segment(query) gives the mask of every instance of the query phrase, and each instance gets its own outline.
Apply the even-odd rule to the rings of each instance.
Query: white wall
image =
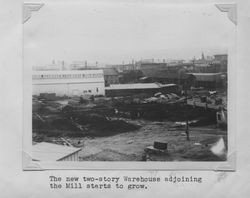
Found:
[[[40,93],[56,93],[57,96],[61,96],[65,95],[70,96],[77,95],[79,96],[87,94],[96,95],[105,95],[104,83],[103,70],[82,70],[80,71],[45,71],[33,72],[32,87],[32,95],[40,95]],[[63,78],[65,77],[57,78],[53,78],[57,74],[63,75],[72,74],[78,74],[82,77],[74,77]],[[36,76],[40,76],[43,75],[43,78]],[[95,76],[90,75],[95,73]],[[48,75],[50,77],[44,77]]]
[[[77,153],[74,153],[58,161],[79,161],[79,152],[75,152]]]
[[[87,94],[96,95],[105,95],[104,86],[104,82],[101,82],[97,83],[81,83],[73,84],[69,83],[53,84],[33,84],[32,89],[33,95],[40,95],[40,93],[56,93],[57,96],[61,96],[65,95],[69,96],[78,95],[78,96]],[[91,92],[88,91],[90,90]],[[98,88],[98,92],[97,90]]]

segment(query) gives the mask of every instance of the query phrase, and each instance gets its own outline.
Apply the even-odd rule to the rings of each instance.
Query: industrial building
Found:
[[[114,68],[103,68],[104,76],[105,84],[106,86],[112,84],[118,84],[119,82],[119,76],[118,71]]]
[[[79,153],[81,150],[81,148],[77,148],[73,147],[60,145],[51,143],[43,142],[39,143],[38,143],[32,146],[32,160],[35,161],[79,161]]]
[[[222,77],[226,75],[222,73],[192,73],[192,74],[195,78],[195,86],[198,87],[203,87],[211,89],[211,88],[214,89],[223,85],[223,80],[226,80]]]
[[[164,84],[170,84],[168,83],[176,84],[180,85],[186,88],[188,88],[193,85],[194,81],[194,77],[192,74],[188,74],[185,69],[176,69],[173,67],[169,68],[163,69],[142,69],[142,71],[145,77],[147,77],[146,81],[149,82],[156,82]]]
[[[129,96],[139,94],[150,94],[150,95],[154,94],[158,92],[164,93],[174,93],[178,92],[178,86],[175,84],[169,84],[151,83],[136,83],[132,84],[115,84],[108,86],[110,87],[105,87],[106,96],[111,97]]]
[[[105,95],[104,84],[104,79],[103,70],[63,70],[65,71],[59,70],[61,71],[33,71],[32,77],[32,81],[33,95],[39,95],[45,93],[53,93],[57,96],[70,96],[93,95]]]

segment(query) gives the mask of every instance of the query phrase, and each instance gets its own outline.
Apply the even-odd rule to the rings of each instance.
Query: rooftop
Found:
[[[188,73],[196,76],[200,75],[198,76],[215,76],[223,74],[221,73]]]
[[[32,146],[32,159],[38,161],[57,161],[66,157],[72,154],[81,150],[81,148],[78,148],[60,145],[54,144],[53,143],[41,142],[42,143],[38,143]]]
[[[99,73],[102,74],[103,72],[103,70],[101,69],[94,69],[90,70],[52,70],[36,71],[32,71],[32,74],[39,74],[37,75],[41,74],[39,75],[45,74],[43,75],[52,74],[94,74],[92,73],[99,74]]]
[[[151,89],[164,87],[168,87],[175,86],[175,84],[163,84],[165,85],[158,83],[136,83],[134,84],[112,84],[108,87],[105,87],[106,90],[111,90],[118,89],[116,90],[125,89]]]

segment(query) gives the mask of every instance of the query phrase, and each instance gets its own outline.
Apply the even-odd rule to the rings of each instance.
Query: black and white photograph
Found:
[[[193,198],[197,197],[212,198],[226,197],[231,198],[239,197],[248,198],[250,194],[250,162],[249,151],[250,95],[248,90],[250,66],[250,1],[238,0],[75,0],[16,0],[14,1],[0,1],[0,72],[1,76],[0,119],[1,142],[0,157],[0,196],[6,198],[21,197],[52,197],[125,198],[129,197],[142,198],[154,197]]]
[[[56,3],[24,4],[23,35],[23,53],[24,67],[31,70],[30,80],[32,103],[30,120],[32,128],[32,150],[31,155],[32,161],[57,161],[90,162],[94,161],[105,162],[222,162],[227,161],[229,143],[228,128],[228,96],[230,81],[229,68],[235,65],[229,64],[232,54],[228,52],[232,42],[231,32],[235,29],[235,21],[222,11],[214,4],[175,4],[132,2],[115,2],[111,1],[95,2],[88,1],[84,3]]]

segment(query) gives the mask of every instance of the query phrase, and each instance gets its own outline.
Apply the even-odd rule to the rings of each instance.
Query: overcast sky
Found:
[[[193,57],[200,58],[202,51],[207,55],[212,55],[216,53],[226,53],[228,42],[228,34],[234,27],[233,23],[227,18],[227,14],[219,11],[214,5],[175,5],[135,2],[128,3],[101,1],[78,4],[59,4],[47,3],[37,12],[32,12],[32,17],[24,25],[24,50],[25,64],[30,66],[47,64],[52,62],[52,60],[63,60],[67,63],[74,61],[84,61],[111,64],[124,62],[127,63],[133,59],[137,60],[142,59],[190,59]]]

